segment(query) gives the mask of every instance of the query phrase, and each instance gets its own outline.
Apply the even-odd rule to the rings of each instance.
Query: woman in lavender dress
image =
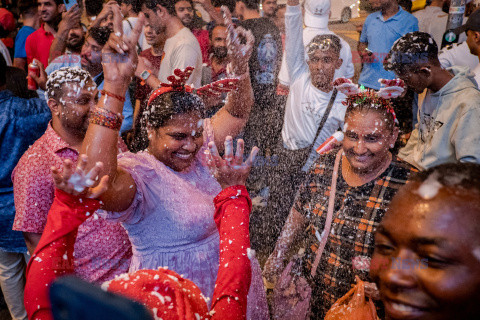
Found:
[[[251,51],[252,36],[241,30],[248,38],[247,45],[231,42],[228,47],[235,56],[231,65],[234,74],[239,75],[238,90],[230,92],[226,105],[210,119],[203,119],[203,102],[199,97],[180,85],[172,89],[158,89],[153,93],[143,116],[145,128],[148,134],[148,148],[138,153],[125,153],[117,159],[116,146],[117,132],[106,125],[91,120],[82,149],[88,156],[92,164],[98,161],[104,162],[104,170],[100,175],[109,174],[109,190],[101,196],[106,219],[120,221],[126,230],[132,243],[133,255],[130,272],[140,269],[153,269],[166,266],[189,279],[199,286],[207,300],[212,297],[219,263],[219,235],[215,225],[213,199],[221,191],[221,187],[209,171],[206,164],[208,153],[207,144],[212,140],[222,152],[226,136],[236,136],[243,128],[248,118],[253,101],[252,89],[248,72],[248,61]],[[112,59],[104,68],[105,86],[106,92],[93,112],[94,116],[99,108],[117,114],[122,112],[122,102],[116,96],[124,96],[135,67],[134,38],[124,39],[118,36],[119,30],[113,33],[103,53],[115,54],[124,43],[129,47],[128,53],[130,60]],[[268,312],[260,267],[256,259],[252,259],[252,282],[248,298],[247,318],[252,319],[268,319]]]

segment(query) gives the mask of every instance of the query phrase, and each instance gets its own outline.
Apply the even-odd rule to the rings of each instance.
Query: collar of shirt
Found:
[[[45,36],[54,35],[50,32],[46,31],[44,27],[45,23],[42,23],[39,29],[40,29]]]
[[[377,17],[375,17],[383,22],[386,22],[396,20],[401,20],[401,14],[402,16],[405,11],[401,8],[403,7],[399,6],[399,10],[395,15],[391,17],[386,20],[384,20],[383,16],[381,11],[377,11]]]
[[[78,151],[73,148],[55,132],[50,122],[45,133],[45,138],[47,143],[55,153],[57,153],[65,149],[69,149],[77,153],[78,155]]]

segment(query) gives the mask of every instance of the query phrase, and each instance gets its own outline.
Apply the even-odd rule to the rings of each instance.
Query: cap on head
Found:
[[[322,28],[326,28],[328,25],[329,16],[330,12],[330,0],[305,0],[304,4],[305,12],[304,22],[307,27]]]
[[[397,71],[409,65],[416,65],[426,63],[433,58],[437,58],[438,54],[438,47],[432,36],[427,33],[418,31],[412,32],[406,34],[394,42],[388,54],[383,63],[385,70],[390,71]]]
[[[463,25],[455,29],[455,33],[460,34],[468,30],[476,31],[480,31],[480,8],[471,13],[468,18],[467,22]]]

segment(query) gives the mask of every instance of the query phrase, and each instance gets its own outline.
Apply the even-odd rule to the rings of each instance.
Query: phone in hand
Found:
[[[64,3],[67,11],[71,9],[76,3],[77,5],[77,0],[63,0]]]

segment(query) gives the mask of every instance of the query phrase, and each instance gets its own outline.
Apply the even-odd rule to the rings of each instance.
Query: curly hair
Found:
[[[160,95],[144,108],[140,122],[140,132],[135,139],[135,151],[143,150],[148,147],[147,128],[157,129],[166,125],[174,116],[194,112],[198,112],[202,118],[204,117],[205,107],[202,99],[198,95],[182,91],[173,91]]]

